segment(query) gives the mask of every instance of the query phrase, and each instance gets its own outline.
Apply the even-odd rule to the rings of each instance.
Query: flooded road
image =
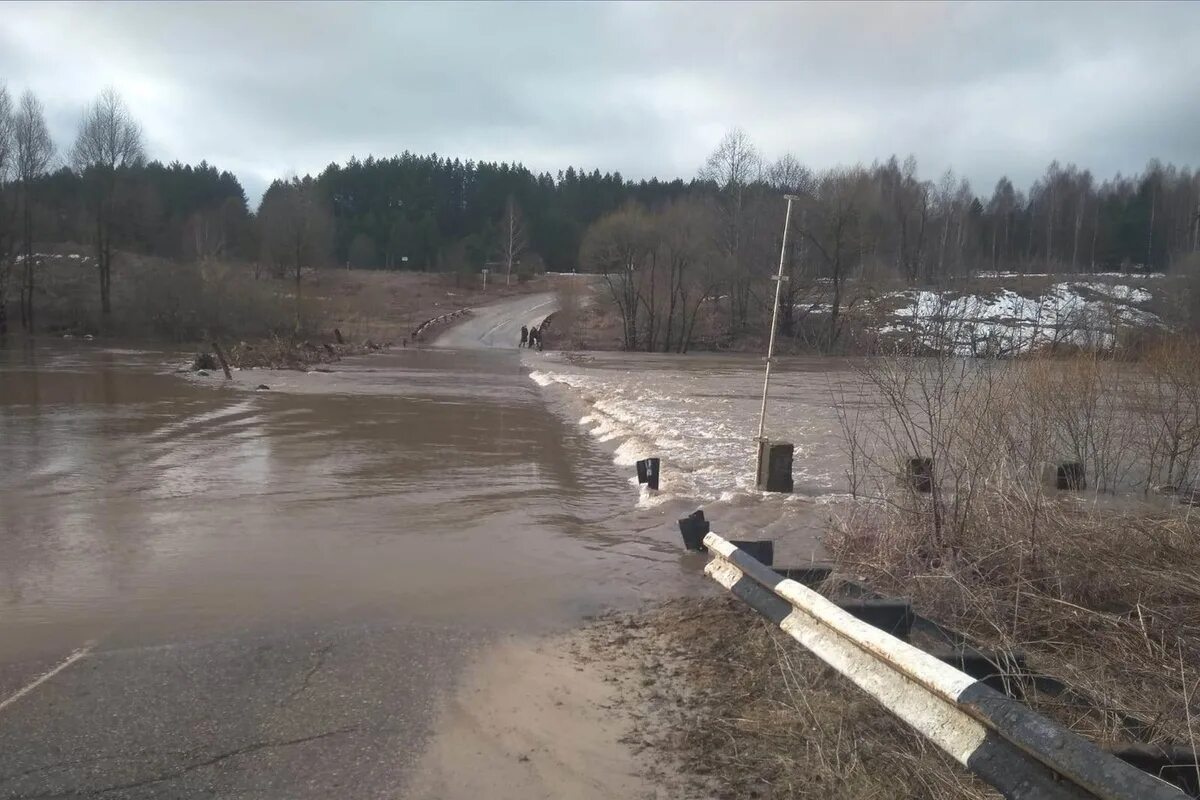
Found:
[[[702,506],[717,529],[740,538],[774,538],[784,560],[804,562],[820,552],[820,537],[832,504],[846,495],[848,458],[837,407],[865,407],[863,380],[850,361],[817,357],[782,358],[773,372],[766,426],[768,438],[794,443],[794,494],[765,494],[755,490],[756,438],[762,388],[762,361],[751,356],[704,354],[686,356],[619,353],[552,354],[535,362],[530,377],[573,413],[577,425],[609,450],[617,467],[627,469],[650,452],[663,458],[660,492],[640,492],[640,508],[668,507],[673,511]]]
[[[582,433],[547,411],[514,354],[412,351],[374,357],[327,374],[252,376],[274,384],[271,391],[250,391],[158,374],[155,355],[38,351],[35,364],[10,358],[2,377],[0,431],[6,457],[0,476],[4,497],[0,526],[6,556],[0,568],[0,655],[7,657],[104,630],[111,641],[151,639],[180,625],[207,627],[376,612],[418,619],[523,620],[560,617],[564,587],[574,608],[598,607],[613,600],[619,584],[635,587],[649,578],[652,566],[675,556],[661,541],[631,535],[626,521],[632,490]],[[604,581],[580,581],[583,575],[604,575]]]
[[[443,698],[464,666],[498,637],[573,627],[584,615],[702,586],[696,565],[680,553],[672,519],[636,506],[637,492],[589,435],[551,410],[516,349],[406,349],[340,363],[329,373],[242,372],[233,382],[173,373],[182,354],[118,349],[85,342],[47,342],[0,351],[0,799],[102,793],[122,797],[194,796],[327,797],[350,785],[358,797],[399,797]]]
[[[729,535],[785,535],[796,558],[811,556],[824,507],[837,482],[826,376],[796,368],[781,378],[789,435],[798,436],[797,497],[764,497],[752,491],[753,430],[759,365],[754,359],[632,357],[620,354],[573,357],[515,350],[513,332],[549,313],[548,297],[532,295],[486,310],[430,347],[345,360],[326,373],[241,371],[232,382],[174,372],[187,354],[109,347],[96,342],[44,342],[0,351],[0,799],[100,792],[123,797],[194,796],[326,797],[352,785],[354,797],[400,796],[444,695],[453,690],[462,666],[500,636],[567,629],[591,612],[704,589],[700,556],[682,554],[674,519],[699,506]],[[638,491],[631,464],[651,454],[664,458],[663,490],[654,497]]]

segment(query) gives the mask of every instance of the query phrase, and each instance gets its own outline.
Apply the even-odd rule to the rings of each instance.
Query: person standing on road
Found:
[[[530,339],[530,334],[529,329],[525,326],[521,326],[521,336],[520,340],[519,347],[526,347],[527,343]]]

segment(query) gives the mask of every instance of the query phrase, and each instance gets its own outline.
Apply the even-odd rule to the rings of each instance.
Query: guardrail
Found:
[[[423,334],[429,329],[437,325],[448,322],[471,313],[471,308],[463,308],[427,320],[422,323],[413,331],[411,335],[414,342],[418,342],[422,340]]]
[[[1187,796],[1176,787],[1123,761],[964,672],[858,618],[815,591],[794,580],[783,577],[722,537],[708,532],[702,543],[713,556],[704,572],[881,703],[886,708],[1009,799],[1177,800]]]

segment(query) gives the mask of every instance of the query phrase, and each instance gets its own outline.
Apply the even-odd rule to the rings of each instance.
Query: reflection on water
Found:
[[[632,511],[636,495],[603,451],[581,429],[551,413],[515,353],[404,351],[345,363],[332,373],[242,373],[234,386],[169,373],[171,354],[110,350],[82,345],[0,349],[0,658],[94,636],[153,640],[161,631],[259,624],[271,620],[366,614],[513,626],[672,591],[695,578],[695,565],[683,565],[664,511]],[[272,391],[252,391],[259,381]]]

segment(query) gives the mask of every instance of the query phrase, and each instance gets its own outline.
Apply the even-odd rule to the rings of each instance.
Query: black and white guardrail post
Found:
[[[702,542],[713,556],[704,572],[768,619],[1006,797],[1017,800],[1098,798],[1105,800],[1177,800],[1185,796],[1179,789],[1099,749],[1093,744],[937,658],[861,620],[806,586],[777,574],[728,541],[710,531]]]

